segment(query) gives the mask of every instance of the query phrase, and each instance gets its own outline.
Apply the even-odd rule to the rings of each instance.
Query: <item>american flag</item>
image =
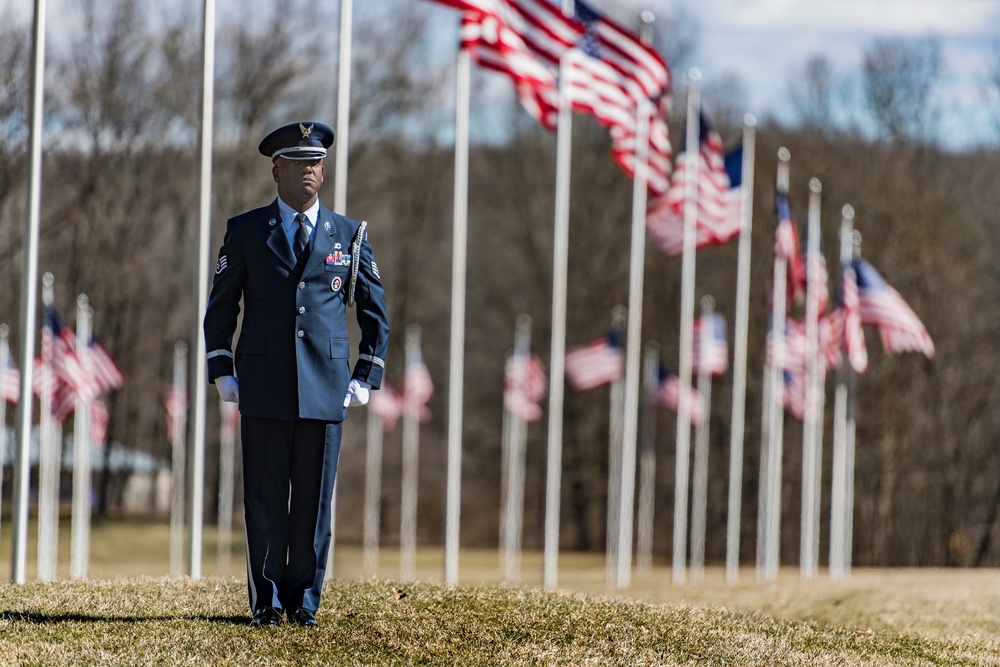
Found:
[[[523,420],[531,422],[540,419],[542,415],[542,409],[538,404],[544,397],[546,393],[546,375],[540,359],[534,354],[514,354],[509,357],[505,365],[505,379],[504,406],[507,411]]]
[[[565,357],[565,376],[576,391],[583,391],[614,382],[622,376],[624,367],[622,351],[617,334],[613,331],[587,345],[570,350]]]
[[[855,260],[853,265],[857,280],[858,296],[858,310],[862,324],[869,324],[877,326],[883,346],[889,353],[896,353],[913,351],[921,352],[928,358],[933,358],[935,351],[933,342],[922,322],[894,288],[888,285],[879,273],[866,261],[860,258]]]
[[[558,112],[558,87],[556,74],[528,48],[519,34],[506,21],[502,12],[503,2],[483,0],[477,3],[457,3],[477,6],[475,11],[468,11],[462,16],[461,37],[462,48],[467,50],[474,61],[482,66],[504,74],[512,79],[519,99],[527,112],[537,121],[549,130],[555,129]]]
[[[105,348],[92,337],[85,351],[77,350],[77,354],[81,365],[89,379],[88,383],[95,396],[107,393],[123,386],[125,378],[118,365]]]
[[[433,383],[427,367],[423,360],[418,358],[407,362],[404,370],[403,389],[404,412],[416,417],[421,421],[426,421],[430,419],[431,414],[426,404],[433,395],[434,391]]]
[[[20,372],[10,353],[11,352],[5,338],[2,342],[7,359],[6,367],[0,368],[0,400],[4,400],[11,403],[18,403],[20,396]]]
[[[657,195],[665,192],[668,186],[672,150],[664,117],[668,105],[671,79],[669,68],[656,51],[645,45],[635,36],[579,0],[575,4],[575,20],[585,29],[570,56],[569,84],[571,104],[575,110],[591,114],[611,132],[613,160],[630,176],[635,175],[637,112],[641,100],[650,100],[657,112],[652,114],[648,141],[648,189]]]
[[[186,387],[171,385],[167,390],[164,397],[164,405],[165,409],[167,433],[168,437],[172,439],[176,423],[181,428],[185,427],[187,421],[188,401],[188,397]]]
[[[695,244],[697,248],[724,243],[740,233],[741,215],[742,145],[724,157],[721,138],[702,114],[700,122],[701,129],[697,165],[697,213],[695,227]],[[648,207],[646,225],[652,239],[667,255],[679,255],[683,250],[685,196],[689,156],[686,150],[679,155],[672,182],[664,195],[653,200]]]
[[[109,421],[109,413],[106,405],[103,400],[98,399],[91,402],[90,420],[91,430],[91,445],[97,447],[101,446],[105,443]]]
[[[678,376],[661,366],[659,370],[659,381],[650,398],[655,406],[677,411],[681,392],[680,380]],[[695,388],[687,387],[690,422],[695,425],[703,423],[706,415],[706,408],[703,396]]]
[[[87,391],[89,383],[87,375],[83,369],[77,356],[75,334],[63,322],[55,308],[48,305],[44,307],[41,352],[41,363],[50,363],[53,376],[53,393],[57,392],[60,382],[73,391]]]
[[[697,373],[703,368],[711,375],[716,376],[724,374],[728,366],[728,352],[726,336],[726,325],[724,317],[720,313],[713,312],[707,314],[695,321],[694,325],[693,346],[692,351],[693,371]],[[707,344],[702,346],[702,330],[706,330]]]
[[[857,373],[863,373],[867,370],[868,360],[866,345],[862,325],[858,284],[853,264],[849,263],[842,268],[843,347],[846,351],[849,363]]]
[[[404,409],[402,396],[387,382],[383,382],[379,390],[371,392],[368,404],[369,409],[383,420],[383,426],[386,431],[392,431],[402,414]]]
[[[805,266],[801,254],[798,233],[796,223],[792,217],[787,193],[776,191],[776,227],[775,256],[787,260],[787,281],[786,285],[789,301],[794,302],[799,300],[805,296],[806,279]]]
[[[613,160],[630,176],[634,175],[636,150],[637,114],[640,99],[650,100],[654,109],[649,135],[648,163],[649,167],[648,188],[657,195],[666,190],[670,171],[671,146],[664,116],[670,100],[671,74],[662,57],[630,32],[578,1],[572,18],[564,15],[560,7],[547,0],[433,0],[466,12],[463,22],[463,44],[480,64],[508,75],[514,83],[522,103],[532,116],[550,130],[555,128],[558,105],[557,77],[560,61],[567,56],[569,65],[568,87],[571,107],[575,110],[591,114],[611,132]]]
[[[768,363],[776,364],[782,373],[782,389],[783,403],[796,418],[803,419],[806,408],[806,365],[807,351],[805,328],[805,324],[789,318],[786,323],[780,345],[777,344],[772,331],[767,334],[767,353]],[[826,341],[829,336],[829,327],[820,327],[820,351],[824,352],[830,348]],[[820,354],[818,370],[820,377],[824,377],[829,360],[825,354]],[[815,404],[813,414],[819,414],[820,406]]]

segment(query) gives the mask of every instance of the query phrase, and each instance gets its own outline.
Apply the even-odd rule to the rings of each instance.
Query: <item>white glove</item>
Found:
[[[222,400],[226,402],[238,402],[239,398],[239,382],[235,376],[221,376],[215,379],[215,385]]]
[[[349,382],[347,393],[345,397],[343,405],[345,408],[356,405],[366,405],[369,399],[369,394],[371,385],[361,380],[353,379]]]

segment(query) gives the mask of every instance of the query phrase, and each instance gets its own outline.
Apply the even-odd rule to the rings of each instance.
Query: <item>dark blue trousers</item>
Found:
[[[243,416],[241,420],[245,515],[248,555],[248,589],[251,612],[269,606],[294,610],[301,606],[315,613],[319,606],[331,539],[331,505],[341,441],[342,423],[307,420],[278,420]]]

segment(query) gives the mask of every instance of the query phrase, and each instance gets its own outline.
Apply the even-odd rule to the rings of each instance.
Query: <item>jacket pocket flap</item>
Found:
[[[350,354],[349,343],[349,338],[330,338],[330,358],[349,358]]]

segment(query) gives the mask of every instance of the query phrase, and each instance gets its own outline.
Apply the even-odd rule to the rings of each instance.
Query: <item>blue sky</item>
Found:
[[[683,11],[695,18],[699,26],[698,45],[692,64],[700,69],[706,82],[727,72],[736,72],[747,86],[749,111],[760,113],[770,111],[782,118],[781,101],[786,93],[789,75],[812,55],[824,54],[840,74],[858,73],[864,50],[878,37],[918,38],[931,35],[941,40],[945,74],[937,101],[942,110],[941,131],[944,144],[960,148],[979,141],[997,144],[1000,138],[991,122],[1000,115],[997,99],[987,100],[985,80],[992,60],[998,59],[995,43],[1000,39],[1000,0],[646,0],[590,0],[592,5],[624,21],[642,9],[651,9],[660,17]]]

